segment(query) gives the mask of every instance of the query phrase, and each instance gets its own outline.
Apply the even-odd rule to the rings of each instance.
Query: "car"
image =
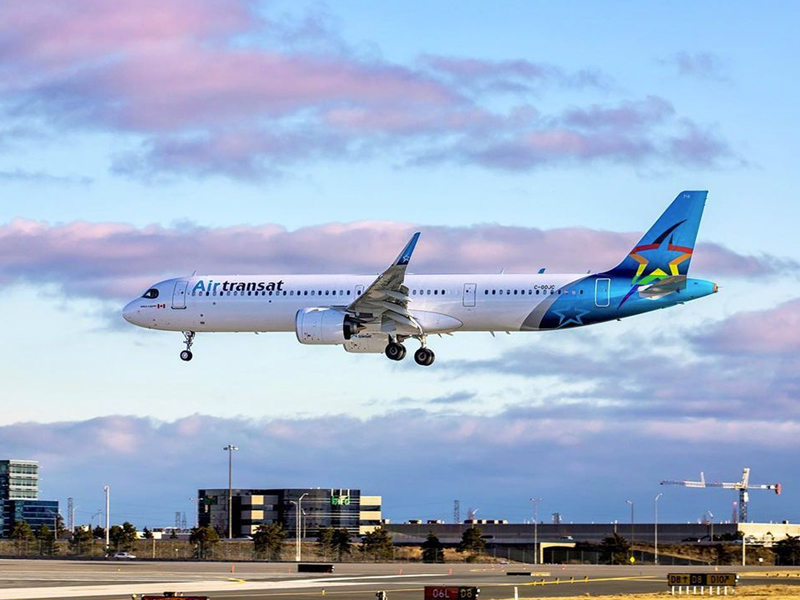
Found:
[[[137,557],[133,554],[129,552],[118,552],[114,554],[112,558],[116,560],[127,560],[136,559]]]
[[[574,541],[574,537],[570,535],[563,535],[565,536],[561,536],[560,539],[562,541]]]

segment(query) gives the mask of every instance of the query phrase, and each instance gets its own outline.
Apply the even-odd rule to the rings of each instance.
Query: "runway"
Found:
[[[298,574],[295,563],[240,563],[67,561],[55,560],[0,560],[0,597],[4,600],[59,600],[68,598],[83,600],[130,598],[132,594],[159,593],[170,591],[208,595],[213,600],[256,600],[262,598],[276,600],[308,600],[326,597],[364,599],[374,598],[377,591],[386,591],[390,600],[420,600],[426,585],[467,586],[481,588],[480,599],[506,600],[514,597],[515,586],[519,598],[642,593],[665,591],[667,572],[712,572],[715,568],[636,566],[549,565],[545,566],[518,565],[418,564],[337,564],[333,575]],[[781,578],[768,577],[776,568],[750,567],[746,568],[720,567],[718,572],[736,572],[741,574],[741,585],[778,583],[800,585],[800,569],[781,568]],[[509,575],[509,571],[529,573],[525,575]]]

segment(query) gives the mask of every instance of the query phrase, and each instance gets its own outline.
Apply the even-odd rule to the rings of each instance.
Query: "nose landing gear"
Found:
[[[184,361],[191,361],[193,357],[193,353],[191,351],[195,335],[195,332],[191,331],[184,331],[183,333],[185,340],[186,349],[180,352],[180,358]]]

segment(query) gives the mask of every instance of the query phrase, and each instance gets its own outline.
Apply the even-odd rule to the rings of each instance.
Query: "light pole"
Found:
[[[227,516],[228,524],[228,540],[232,539],[232,456],[232,452],[240,449],[236,446],[230,444],[222,449],[229,453],[228,486],[228,512]]]
[[[631,548],[631,555],[633,558],[634,532],[634,502],[629,499],[625,501],[630,505],[631,509],[631,534],[630,538],[631,538],[630,544]]]
[[[110,547],[110,486],[106,485],[104,488],[106,504],[105,511],[105,548],[107,554]]]
[[[714,517],[713,513],[709,510],[707,514],[709,518],[710,528],[710,540],[713,544],[714,538]]]
[[[539,553],[538,552],[538,508],[541,498],[531,498],[530,500],[533,504],[534,526],[534,564],[538,564]]]
[[[655,496],[654,503],[654,541],[655,539],[654,548],[654,561],[657,566],[658,562],[658,501],[663,495],[663,493],[659,493],[659,494]]]
[[[303,498],[308,495],[308,491],[300,496],[297,502],[291,500],[290,502],[295,505],[296,513],[296,562],[301,562],[301,525],[302,503]]]

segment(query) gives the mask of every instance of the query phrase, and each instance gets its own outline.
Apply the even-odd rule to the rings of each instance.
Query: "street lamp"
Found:
[[[654,561],[657,566],[658,562],[658,501],[663,495],[663,493],[659,493],[654,500],[654,517],[655,515],[654,524],[654,537],[655,541],[654,546]]]
[[[232,466],[232,452],[240,449],[236,446],[229,444],[222,449],[229,453],[229,457],[228,498],[228,539],[232,539]]]
[[[709,510],[708,509],[707,514],[709,518],[710,526],[710,540],[713,544],[714,538],[714,517],[713,513]]]
[[[631,509],[631,540],[630,542],[632,555],[633,557],[634,533],[634,502],[629,499],[625,501],[630,505]]]
[[[301,524],[302,502],[303,498],[308,495],[308,491],[300,496],[297,502],[291,500],[290,502],[295,505],[296,511],[296,562],[301,562]]]
[[[534,564],[538,564],[538,560],[539,556],[538,551],[538,510],[539,502],[543,499],[539,498],[530,498],[530,500],[533,504],[534,524]]]
[[[105,548],[107,554],[110,547],[110,486],[104,486],[105,498]]]

